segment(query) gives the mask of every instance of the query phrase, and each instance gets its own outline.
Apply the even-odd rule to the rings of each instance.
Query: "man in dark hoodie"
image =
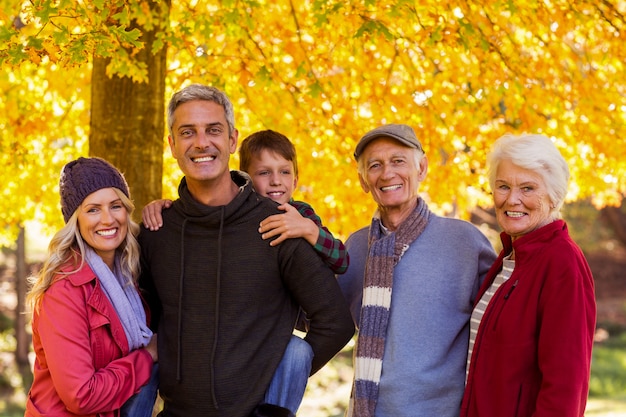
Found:
[[[164,402],[162,417],[202,416],[247,417],[273,411],[277,415],[289,415],[288,411],[262,403],[267,388],[292,334],[300,305],[310,320],[310,328],[305,338],[314,352],[312,374],[326,364],[352,337],[354,328],[348,307],[332,272],[304,239],[289,239],[277,246],[269,246],[258,233],[259,223],[269,215],[280,213],[275,203],[254,192],[250,178],[241,172],[229,170],[229,156],[236,151],[238,132],[235,128],[233,106],[224,93],[213,87],[193,84],[174,94],[168,106],[169,146],[184,175],[179,185],[179,198],[163,214],[163,227],[154,233],[143,228],[139,238],[142,250],[142,275],[140,283],[151,306],[158,335],[160,370],[160,394]]]

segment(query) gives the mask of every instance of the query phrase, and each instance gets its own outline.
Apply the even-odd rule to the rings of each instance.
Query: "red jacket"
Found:
[[[515,249],[515,268],[512,275],[496,292],[490,302],[481,321],[474,347],[461,409],[461,417],[577,417],[585,414],[596,313],[593,277],[582,252],[569,236],[565,222],[558,220],[511,242],[510,236],[501,233],[503,249],[487,276],[477,299],[487,290],[502,267],[502,258]]]
[[[114,308],[103,291],[98,280],[88,265],[84,264],[81,270],[68,276],[60,276],[44,294],[39,311],[34,314],[32,322],[33,344],[36,356],[34,367],[34,380],[28,396],[25,416],[90,416],[111,417],[119,415],[119,408],[149,380],[153,362],[151,356],[145,349],[138,349],[130,353],[125,332]]]

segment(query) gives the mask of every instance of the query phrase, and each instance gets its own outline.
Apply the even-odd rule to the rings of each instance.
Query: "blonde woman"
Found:
[[[61,206],[66,225],[55,234],[49,245],[48,257],[38,275],[32,279],[32,288],[27,298],[33,313],[32,322],[33,345],[35,351],[34,380],[28,396],[25,416],[74,416],[97,415],[101,417],[128,416],[150,416],[156,395],[156,371],[157,353],[156,338],[147,325],[146,311],[135,284],[139,271],[139,246],[135,237],[139,227],[130,217],[134,208],[125,179],[117,169],[103,159],[82,157],[67,164],[62,170],[60,184]]]

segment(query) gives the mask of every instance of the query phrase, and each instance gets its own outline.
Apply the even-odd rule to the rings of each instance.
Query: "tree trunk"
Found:
[[[162,180],[165,125],[165,101],[166,47],[162,48],[156,53],[151,53],[158,27],[149,32],[140,28],[143,34],[141,40],[144,44],[144,48],[134,56],[135,61],[145,63],[148,73],[148,83],[133,82],[129,77],[106,76],[106,68],[110,59],[94,58],[92,77],[92,96],[89,147],[90,155],[105,158],[123,172],[131,190],[131,196],[134,201],[136,208],[133,218],[139,220],[141,210],[146,203],[162,196]],[[157,2],[148,2],[154,13],[159,13]]]
[[[623,200],[620,207],[604,207],[601,211],[601,215],[606,222],[608,226],[612,229],[616,238],[626,247],[626,214]]]
[[[17,303],[16,303],[15,326],[16,349],[15,353],[15,357],[18,370],[22,378],[22,383],[25,391],[28,392],[32,383],[33,377],[29,360],[30,342],[30,337],[26,330],[25,299],[27,291],[27,281],[28,271],[26,263],[25,236],[25,229],[21,225],[17,239],[16,262],[16,275],[15,279]]]

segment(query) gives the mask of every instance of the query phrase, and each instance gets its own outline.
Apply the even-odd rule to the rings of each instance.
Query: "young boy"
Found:
[[[298,170],[296,152],[294,146],[286,136],[271,130],[265,130],[254,133],[246,138],[242,143],[239,150],[240,160],[240,170],[248,173],[257,192],[279,203],[279,209],[284,210],[284,214],[271,216],[264,220],[260,226],[263,239],[277,238],[271,241],[269,245],[276,245],[288,238],[302,237],[310,243],[329,267],[337,274],[342,274],[347,270],[349,260],[347,252],[342,242],[334,237],[328,229],[324,227],[320,219],[309,204],[291,199],[298,182]]]
[[[335,238],[325,226],[309,204],[291,199],[298,182],[297,160],[295,148],[290,140],[285,136],[270,129],[251,134],[240,144],[240,170],[248,173],[257,193],[276,201],[285,213],[269,216],[261,222],[259,229],[263,239],[273,239],[268,243],[274,247],[286,239],[301,237],[311,244],[319,255],[335,274],[341,274],[346,271],[349,263],[349,256],[342,241]],[[265,396],[265,404],[257,411],[260,417],[267,407],[278,406],[288,409],[295,415],[303,397],[311,367],[312,351],[309,345],[302,339],[294,335],[291,340],[275,373]],[[145,206],[142,212],[143,224],[151,230],[156,230],[162,225],[161,210],[170,206],[172,200],[156,200]],[[303,313],[296,326],[299,330],[307,330],[306,319]]]

